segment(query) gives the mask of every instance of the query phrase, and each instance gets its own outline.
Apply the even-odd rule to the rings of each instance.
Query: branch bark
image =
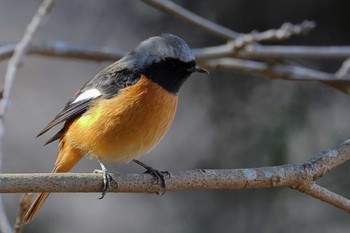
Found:
[[[166,189],[162,188],[160,184],[155,182],[154,177],[148,174],[112,174],[114,181],[112,184],[109,192],[161,193],[165,191],[191,190],[198,189],[238,189],[279,187],[284,186],[292,188],[314,197],[346,211],[350,213],[350,200],[343,197],[315,184],[315,182],[332,169],[350,159],[350,140],[349,140],[336,147],[321,153],[311,159],[301,163],[270,167],[239,169],[204,169],[185,171],[170,172],[169,176],[165,176]],[[0,193],[7,193],[38,192],[100,192],[103,185],[103,178],[101,174],[75,174],[71,173],[59,174],[48,174],[0,174]]]

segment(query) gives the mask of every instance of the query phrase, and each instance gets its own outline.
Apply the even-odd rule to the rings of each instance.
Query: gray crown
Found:
[[[178,59],[183,62],[192,62],[195,58],[191,50],[184,40],[174,35],[170,34],[163,34],[159,36],[152,37],[142,42],[132,51],[126,56],[118,62],[122,66],[127,67],[131,69],[141,69],[146,67],[156,62],[158,62],[166,58],[173,58]]]

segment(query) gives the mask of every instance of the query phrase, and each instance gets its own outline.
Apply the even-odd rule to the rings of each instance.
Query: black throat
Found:
[[[180,61],[179,59],[171,58],[167,58],[151,65],[145,69],[140,72],[144,74],[150,79],[155,82],[168,91],[174,94],[178,93],[180,88],[182,85],[192,73],[190,69],[196,65],[194,61],[186,62]]]

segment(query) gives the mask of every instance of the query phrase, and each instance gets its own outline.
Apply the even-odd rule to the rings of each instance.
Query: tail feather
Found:
[[[49,195],[51,193],[40,193],[39,195],[30,207],[23,220],[23,223],[27,224],[28,223],[32,221]]]
[[[63,140],[61,143],[61,149],[59,153],[55,164],[55,168],[53,169],[52,173],[61,173],[70,171],[75,165],[79,162],[83,155],[81,151],[78,149],[69,145],[65,145]],[[32,204],[26,214],[23,220],[23,223],[27,224],[27,223],[31,222],[39,211],[41,207],[45,201],[48,197],[50,193],[44,192],[45,193],[40,193],[38,196]]]

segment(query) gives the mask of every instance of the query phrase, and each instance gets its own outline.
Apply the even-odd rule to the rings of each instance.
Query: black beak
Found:
[[[209,72],[205,69],[201,67],[197,66],[195,66],[190,69],[190,70],[192,73],[195,72],[209,74]]]

